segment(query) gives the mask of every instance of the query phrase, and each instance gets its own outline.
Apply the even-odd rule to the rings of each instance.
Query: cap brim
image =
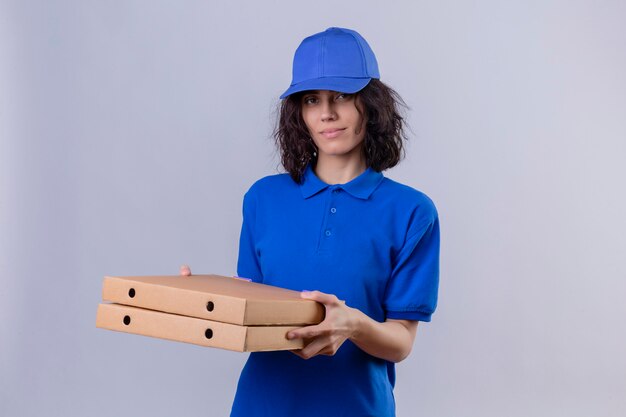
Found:
[[[323,78],[307,80],[290,86],[280,97],[281,100],[292,94],[299,92],[313,90],[325,90],[336,91],[346,93],[356,93],[365,87],[372,78],[356,78],[334,77],[325,77]]]

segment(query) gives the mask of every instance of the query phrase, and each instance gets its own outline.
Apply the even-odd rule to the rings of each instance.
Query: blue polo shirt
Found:
[[[439,227],[437,211],[433,203],[425,194],[387,178],[370,168],[347,184],[329,185],[320,180],[309,166],[300,185],[287,174],[268,176],[256,182],[245,195],[237,274],[258,282],[296,290],[317,290],[335,295],[349,306],[357,308],[380,323],[388,318],[429,321],[436,307],[439,270]],[[302,416],[378,416],[395,416],[393,392],[395,377],[394,364],[366,353],[347,340],[334,356],[319,356],[305,360],[287,351],[251,353],[240,377],[231,416]]]

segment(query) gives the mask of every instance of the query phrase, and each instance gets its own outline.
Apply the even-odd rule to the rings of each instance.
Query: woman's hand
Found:
[[[408,356],[412,348],[418,325],[418,321],[387,319],[383,322],[377,322],[358,309],[349,307],[335,296],[317,291],[300,293],[303,298],[311,299],[321,303],[325,306],[326,312],[325,318],[320,324],[297,329],[288,333],[288,339],[302,338],[305,342],[304,349],[291,351],[304,359],[308,359],[316,355],[334,355],[343,343],[348,339],[363,351],[373,356],[392,362],[400,362]]]
[[[192,274],[189,266],[187,265],[182,265],[180,268],[180,272],[179,272],[181,276],[191,276]]]
[[[306,345],[303,349],[291,351],[302,358],[307,359],[317,355],[326,355],[331,356],[335,354],[343,343],[348,339],[353,336],[356,331],[359,311],[347,306],[344,301],[339,300],[335,295],[328,294],[317,291],[303,291],[300,297],[313,300],[323,304],[326,310],[325,319],[317,325],[309,326],[294,330],[288,333],[287,338],[292,339],[303,338]]]

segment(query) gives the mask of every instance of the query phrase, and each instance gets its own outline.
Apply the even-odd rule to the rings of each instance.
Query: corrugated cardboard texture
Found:
[[[242,352],[286,350],[299,349],[303,347],[302,339],[288,340],[285,334],[298,326],[266,326],[248,327],[183,316],[116,304],[99,304],[97,314],[96,327],[106,329],[205,346],[225,349]]]
[[[262,284],[216,275],[193,275],[188,277],[178,276],[105,277],[103,285],[103,300],[116,303],[222,322],[248,326],[263,325],[302,325],[317,324],[324,319],[324,309],[322,305],[314,301],[301,298],[299,292]]]

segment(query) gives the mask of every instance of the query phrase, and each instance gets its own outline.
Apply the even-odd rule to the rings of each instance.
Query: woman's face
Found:
[[[364,112],[361,104],[355,95],[325,90],[318,91],[307,91],[302,97],[302,116],[312,138],[318,149],[318,160],[332,156],[346,158],[359,158],[365,134],[365,118],[360,114]]]

